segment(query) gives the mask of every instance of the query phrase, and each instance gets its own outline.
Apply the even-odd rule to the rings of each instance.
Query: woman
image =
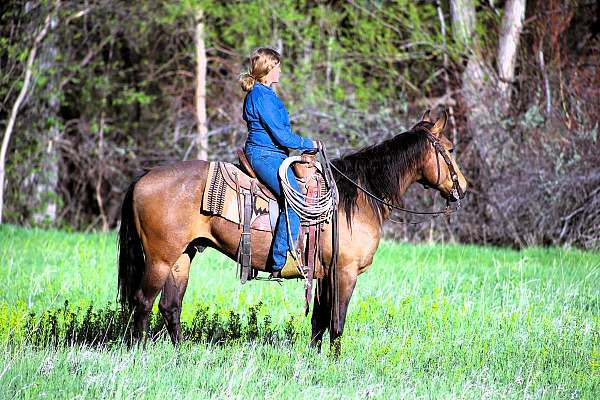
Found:
[[[298,214],[288,207],[289,235],[283,206],[282,190],[278,176],[278,170],[283,161],[289,156],[289,149],[304,151],[316,149],[320,146],[318,142],[300,136],[292,132],[287,110],[270,86],[279,81],[281,62],[281,55],[271,48],[259,48],[250,55],[250,67],[248,72],[241,74],[240,81],[243,90],[247,92],[243,107],[243,117],[248,127],[248,136],[245,146],[245,153],[253,169],[261,180],[280,200],[280,213],[276,226],[270,256],[265,270],[272,272],[274,276],[278,276],[286,263],[288,252],[296,242],[300,226],[300,220]],[[295,190],[299,191],[293,172],[288,170],[288,178]]]

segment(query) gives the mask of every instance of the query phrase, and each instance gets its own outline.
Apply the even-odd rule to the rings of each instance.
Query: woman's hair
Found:
[[[281,62],[281,55],[276,51],[270,48],[263,47],[256,49],[249,57],[250,65],[249,70],[240,74],[239,81],[243,90],[247,92],[251,90],[256,82],[257,81],[261,83],[266,83],[264,79],[269,72],[279,63]]]

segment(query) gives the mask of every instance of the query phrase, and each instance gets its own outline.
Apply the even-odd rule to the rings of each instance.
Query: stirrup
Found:
[[[298,278],[304,278],[309,270],[304,266],[300,265],[298,261],[288,252],[285,265],[281,270],[272,272],[270,277],[277,278],[289,279]],[[302,268],[302,270],[299,269]]]

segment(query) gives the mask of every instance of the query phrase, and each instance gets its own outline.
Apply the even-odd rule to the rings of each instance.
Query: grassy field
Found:
[[[282,285],[255,281],[240,286],[233,262],[210,250],[195,259],[184,305],[184,320],[190,327],[196,310],[208,307],[208,313],[226,320],[233,313],[240,316],[242,330],[249,325],[249,308],[263,302],[257,314],[260,335],[253,341],[245,336],[219,344],[203,341],[188,341],[175,350],[166,339],[159,339],[143,350],[112,343],[101,345],[41,345],[28,341],[30,313],[40,316],[46,310],[61,309],[66,301],[81,320],[87,307],[113,307],[116,295],[116,247],[114,234],[87,234],[23,229],[9,226],[0,227],[0,398],[166,398],[170,399],[233,398],[330,398],[473,398],[600,398],[600,254],[575,250],[534,248],[522,251],[454,245],[411,245],[382,242],[371,270],[360,278],[351,303],[340,359],[331,359],[326,351],[320,354],[307,347],[311,319],[303,317],[302,284],[293,280]],[[269,321],[274,340],[264,340]],[[290,326],[298,340],[288,341]]]

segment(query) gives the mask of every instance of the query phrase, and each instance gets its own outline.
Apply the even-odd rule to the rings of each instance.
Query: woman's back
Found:
[[[312,140],[300,137],[292,132],[288,113],[283,103],[278,97],[272,89],[257,81],[248,93],[244,101],[243,112],[243,117],[247,124],[248,128],[248,137],[246,142],[246,146],[267,148],[273,151],[288,155],[289,153],[288,149],[296,149],[300,150],[314,148]]]

